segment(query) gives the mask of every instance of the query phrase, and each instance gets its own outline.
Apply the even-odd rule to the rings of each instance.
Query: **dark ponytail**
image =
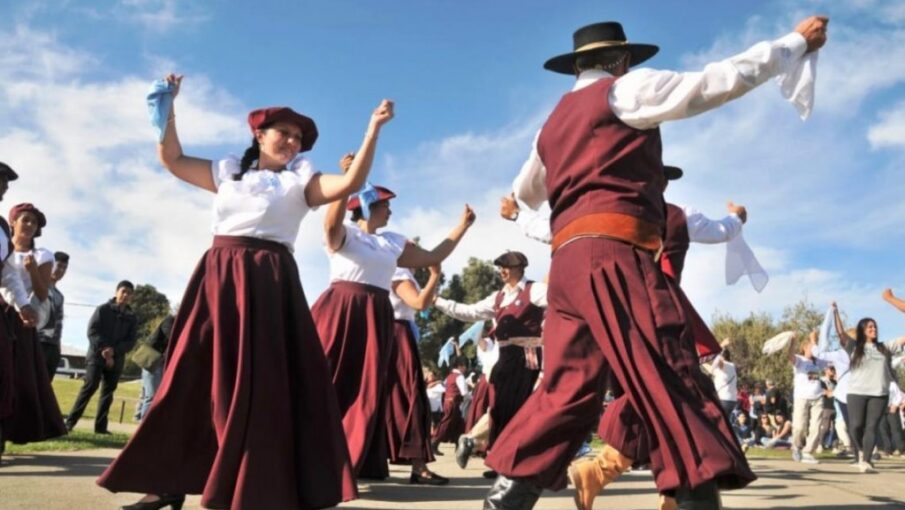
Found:
[[[253,138],[251,145],[245,152],[240,163],[240,173],[232,175],[233,181],[241,181],[242,177],[249,169],[252,163],[260,157],[260,147],[256,138]]]

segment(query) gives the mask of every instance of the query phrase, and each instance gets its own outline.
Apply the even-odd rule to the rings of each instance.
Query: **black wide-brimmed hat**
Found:
[[[664,174],[667,180],[676,180],[682,177],[684,172],[681,168],[673,166],[664,165],[663,170],[664,170]]]
[[[647,60],[656,54],[659,50],[659,46],[647,44],[629,43],[619,22],[601,22],[582,27],[573,33],[573,52],[554,57],[545,62],[544,69],[559,73],[573,75],[575,61],[580,56],[600,52],[612,51],[618,49],[630,53],[630,65],[634,66]]]

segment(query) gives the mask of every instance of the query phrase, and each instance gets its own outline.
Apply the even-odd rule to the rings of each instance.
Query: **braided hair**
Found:
[[[240,181],[244,175],[250,168],[254,161],[260,158],[260,145],[256,138],[253,138],[250,146],[245,151],[240,163],[240,172],[232,176],[233,181]]]

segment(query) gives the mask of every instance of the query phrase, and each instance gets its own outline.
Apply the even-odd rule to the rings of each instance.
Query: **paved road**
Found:
[[[751,461],[760,479],[749,488],[724,494],[723,501],[726,509],[795,509],[804,510],[905,509],[905,460],[883,460],[878,463],[879,474],[861,475],[842,461],[827,462],[817,466],[808,466],[783,460]],[[5,457],[0,472],[0,506],[3,510],[22,509],[60,510],[81,509],[111,509],[137,500],[134,494],[111,494],[95,485],[94,480],[116,454],[116,450],[93,450],[73,453],[53,453]],[[440,473],[453,478],[453,483],[445,487],[410,486],[407,482],[407,468],[393,466],[391,479],[385,482],[364,484],[360,500],[344,504],[339,508],[428,510],[461,509],[479,509],[490,482],[480,477],[484,466],[475,460],[464,472],[453,463],[451,448],[444,448],[445,455],[433,466]],[[608,488],[594,505],[599,509],[645,510],[655,508],[656,497],[650,475],[641,473],[630,473]],[[545,493],[536,509],[573,509],[571,489],[557,493]],[[188,498],[186,509],[200,509],[198,496]]]

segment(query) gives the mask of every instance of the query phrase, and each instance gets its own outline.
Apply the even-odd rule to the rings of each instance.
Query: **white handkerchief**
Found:
[[[809,117],[813,107],[818,55],[817,50],[807,54],[794,65],[776,77],[779,84],[782,96],[794,105],[803,121]]]
[[[761,292],[767,284],[769,280],[769,276],[757,260],[753,252],[745,241],[741,232],[737,236],[726,243],[726,264],[725,268],[726,280],[727,285],[731,285],[736,283],[742,275],[747,274],[753,286],[757,292]]]
[[[768,355],[781,351],[787,348],[795,333],[791,331],[786,331],[775,336],[764,342],[762,349],[762,353]]]

